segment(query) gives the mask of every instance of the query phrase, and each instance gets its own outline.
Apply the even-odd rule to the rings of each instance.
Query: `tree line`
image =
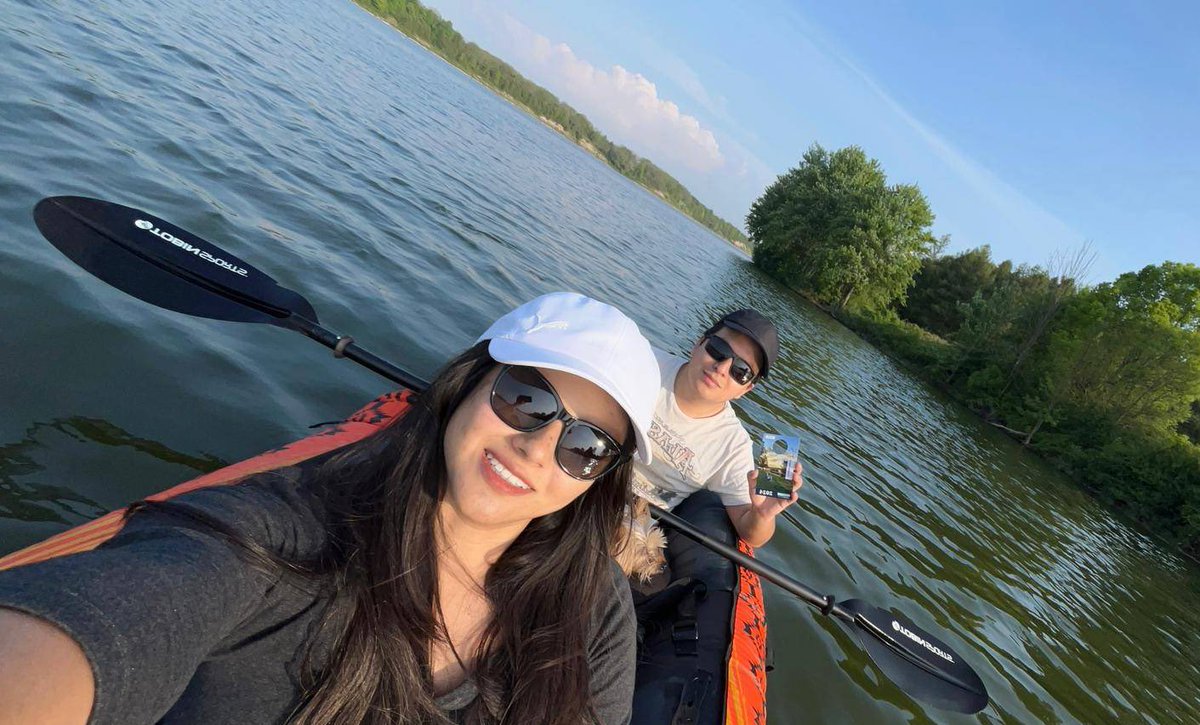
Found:
[[[766,272],[799,291],[1029,447],[1042,454],[1105,503],[1142,527],[1167,537],[1191,554],[1200,554],[1200,266],[1168,260],[1090,287],[1079,282],[1093,257],[1086,249],[1054,259],[1044,267],[993,261],[989,246],[945,255],[948,239],[932,236],[933,213],[917,185],[889,184],[881,165],[855,146],[831,152],[813,145],[794,169],[780,176],[752,206],[747,218],[755,263]]]
[[[594,153],[620,173],[640,184],[718,235],[748,251],[747,238],[742,232],[696,199],[681,183],[657,166],[623,146],[614,143],[596,129],[586,117],[542,87],[530,81],[507,64],[463,37],[435,11],[414,0],[355,0],[364,8],[387,21],[403,33],[417,40],[460,69],[534,114],[549,121],[566,136]]]

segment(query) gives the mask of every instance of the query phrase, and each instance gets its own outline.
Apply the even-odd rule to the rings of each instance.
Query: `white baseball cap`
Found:
[[[633,426],[639,459],[647,465],[652,458],[648,435],[660,385],[660,371],[651,347],[634,322],[617,308],[577,293],[557,292],[541,296],[518,307],[495,321],[476,341],[490,340],[488,350],[492,358],[501,363],[545,368],[573,374],[592,382],[611,396],[627,414]]]

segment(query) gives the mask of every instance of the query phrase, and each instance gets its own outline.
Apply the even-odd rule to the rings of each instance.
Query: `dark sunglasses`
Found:
[[[709,357],[719,363],[732,358],[729,374],[731,378],[740,385],[750,384],[755,378],[756,374],[752,366],[744,359],[736,355],[727,341],[717,335],[711,335],[705,338],[704,350]]]
[[[543,428],[558,419],[565,423],[555,450],[555,457],[560,469],[575,479],[589,481],[602,476],[628,457],[630,452],[618,443],[615,438],[596,425],[578,419],[568,413],[554,388],[538,370],[529,367],[504,365],[492,386],[490,401],[493,412],[505,423],[517,431],[530,432]]]

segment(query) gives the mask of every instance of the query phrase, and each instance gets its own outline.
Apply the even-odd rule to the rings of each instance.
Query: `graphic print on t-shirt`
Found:
[[[695,453],[680,436],[655,417],[648,435],[656,445],[654,453],[655,457],[661,456],[671,461],[671,467],[687,481],[694,481],[694,469]],[[688,495],[665,489],[652,483],[642,476],[634,475],[633,491],[640,496],[669,509]]]

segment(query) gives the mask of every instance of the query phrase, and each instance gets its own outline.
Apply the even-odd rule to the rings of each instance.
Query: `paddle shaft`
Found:
[[[815,607],[825,614],[830,614],[851,623],[855,621],[854,615],[835,603],[833,597],[823,595],[805,586],[776,568],[747,555],[707,534],[687,521],[655,505],[650,505],[651,513],[655,518],[731,561],[771,582]]]
[[[757,574],[815,607],[825,614],[830,614],[848,622],[854,622],[854,615],[836,604],[832,596],[823,595],[805,586],[776,568],[755,559],[705,533],[685,520],[659,507],[651,505],[653,516],[676,530],[744,568]],[[293,314],[289,319],[289,326],[315,341],[335,351],[337,356],[349,359],[411,390],[423,391],[429,384],[389,362],[363,349],[353,342],[338,346],[345,338],[301,316]]]
[[[287,326],[303,334],[309,338],[335,351],[335,356],[349,359],[388,379],[414,391],[421,390],[427,387],[427,383],[384,359],[364,349],[347,336],[341,336],[316,323],[296,314],[292,314],[287,321]]]
[[[836,604],[831,596],[823,595],[805,586],[776,568],[755,559],[705,533],[687,521],[657,506],[651,505],[652,514],[659,520],[731,561],[773,583],[827,614],[831,614],[848,622],[854,622],[854,616]],[[344,344],[338,353],[339,343],[345,338],[301,316],[293,314],[288,321],[290,327],[330,349],[338,356],[347,358],[411,390],[420,391],[425,389],[428,383],[351,342]],[[794,524],[800,524],[790,517]]]
[[[705,533],[687,521],[657,506],[650,505],[653,515],[659,520],[704,546],[746,569],[755,573],[815,607],[823,613],[835,616],[848,622],[854,622],[854,615],[836,604],[832,596],[823,595],[805,586],[776,568],[755,559]],[[342,345],[339,353],[339,343],[345,338],[301,316],[293,314],[289,319],[289,326],[315,341],[335,351],[335,355],[349,359],[411,390],[422,391],[429,384],[352,342]],[[799,522],[789,515],[789,520],[799,527]]]

